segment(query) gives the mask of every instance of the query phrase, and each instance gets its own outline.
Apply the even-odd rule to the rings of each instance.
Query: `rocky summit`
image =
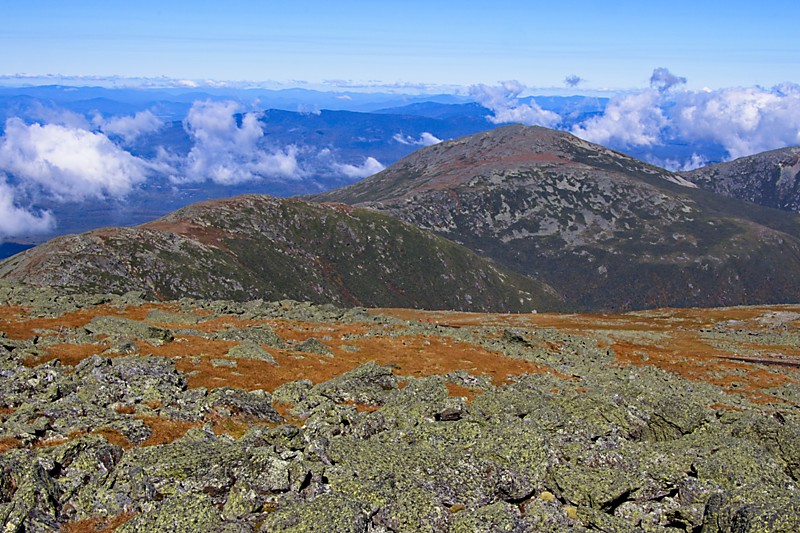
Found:
[[[795,146],[765,152],[740,158],[733,161],[706,166],[680,174],[699,186],[723,195],[771,207],[800,213],[800,147]]]
[[[625,314],[492,314],[394,309],[341,308],[287,300],[275,302],[182,299],[155,303],[142,300],[142,292],[121,295],[65,294],[16,284],[0,286],[0,523],[4,532],[206,532],[496,532],[788,532],[800,530],[800,305],[645,311]]]
[[[295,199],[280,199],[264,195],[248,195],[191,205],[153,222],[132,228],[108,228],[59,237],[0,263],[0,278],[73,291],[122,293],[141,290],[149,299],[174,299],[186,297],[250,300],[260,298],[269,300],[292,299],[345,306],[374,306],[481,311],[507,311],[556,310],[565,308],[560,296],[545,284],[500,267],[460,245],[392,217],[373,211],[342,205],[318,205]]]
[[[514,125],[442,143],[418,151],[381,172],[354,185],[312,197],[316,201],[335,201],[378,209],[460,243],[511,270],[542,281],[554,288],[570,305],[589,310],[618,310],[667,306],[715,306],[736,304],[794,302],[800,299],[800,218],[794,214],[742,202],[702,189],[686,178],[559,131]]]

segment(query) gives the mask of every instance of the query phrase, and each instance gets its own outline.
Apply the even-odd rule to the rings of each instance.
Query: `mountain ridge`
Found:
[[[539,308],[563,309],[559,295],[544,284],[502,269],[459,245],[384,214],[343,205],[310,204],[299,199],[281,199],[260,195],[248,195],[193,204],[152,222],[133,228],[103,228],[82,234],[60,237],[0,263],[0,278],[79,291],[114,292],[143,291],[151,299],[194,297],[242,300],[261,298],[270,300],[291,299],[351,306],[480,309],[526,312]]]
[[[800,298],[800,281],[791,273],[800,268],[800,217],[731,200],[699,188],[684,177],[562,132],[516,124],[450,141],[416,152],[381,172],[358,183],[308,198],[318,201],[336,201],[377,209],[454,240],[514,271],[545,281],[577,307],[608,310],[672,306],[707,306],[796,301]]]
[[[679,173],[684,177],[699,186],[725,196],[731,197],[769,207],[800,213],[800,146],[792,146],[739,158],[733,161],[709,165],[690,171]]]

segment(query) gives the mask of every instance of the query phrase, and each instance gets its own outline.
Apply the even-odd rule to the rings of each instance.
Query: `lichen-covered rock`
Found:
[[[519,316],[479,327],[446,328],[432,323],[412,323],[359,311],[349,315],[367,325],[341,336],[342,342],[357,344],[359,335],[378,336],[432,335],[549,366],[553,370],[512,376],[457,371],[419,378],[394,376],[391,367],[369,362],[315,386],[309,379],[289,382],[270,393],[229,388],[192,388],[170,359],[149,356],[89,357],[73,368],[56,360],[30,368],[63,341],[96,344],[97,339],[81,328],[37,329],[35,337],[20,341],[0,335],[0,509],[0,531],[53,531],[78,521],[131,517],[120,531],[354,531],[374,533],[394,531],[630,532],[683,531],[800,531],[797,487],[800,458],[800,420],[791,401],[796,397],[791,382],[770,388],[774,403],[766,407],[707,383],[687,380],[653,367],[621,366],[610,348],[599,348],[591,336],[518,326]],[[178,304],[186,317],[199,308],[232,314],[231,321],[296,316],[308,321],[347,320],[347,311],[297,302],[253,303],[185,301]],[[200,332],[187,334],[208,339],[229,338],[248,350],[281,342],[269,326]],[[77,295],[49,305],[33,291],[5,291],[0,283],[0,296],[36,301],[36,314],[83,306]],[[163,353],[180,352],[177,363],[201,371],[200,360],[177,345],[163,347]],[[176,325],[183,314],[153,311],[142,324]],[[284,423],[272,402],[293,406],[291,424]],[[104,333],[118,346],[153,342]],[[303,360],[330,369],[343,361],[308,357]],[[369,355],[369,343],[346,358]],[[244,423],[252,426],[238,439],[224,433],[238,434]],[[110,297],[103,302],[124,306],[124,299]],[[236,362],[238,354],[235,348],[223,360]],[[794,376],[790,367],[775,382]]]
[[[533,531],[532,527],[522,516],[518,507],[504,502],[498,502],[473,510],[466,510],[458,512],[453,517],[450,533],[494,533],[498,532],[511,533],[527,533]]]
[[[106,406],[115,403],[123,403],[132,404],[146,402],[168,403],[174,401],[177,395],[187,387],[185,376],[176,370],[173,360],[162,357],[134,356],[107,358],[99,356],[93,356],[85,359],[75,367],[74,376],[81,383],[77,394],[84,400],[97,405]]]
[[[570,516],[574,507],[569,508],[556,500],[554,495],[548,491],[543,491],[538,497],[534,497],[522,503],[521,507],[526,521],[530,526],[530,530],[539,533],[560,533],[564,531],[583,532],[587,531],[581,522],[577,519],[577,515]]]
[[[311,337],[294,346],[293,349],[297,351],[319,355],[327,357],[333,357],[333,353],[325,344],[313,337]]]
[[[119,339],[142,340],[153,343],[160,343],[169,342],[173,340],[172,332],[168,329],[143,322],[120,317],[110,316],[99,316],[94,318],[87,324],[83,328],[95,335],[105,335],[114,339]]]
[[[36,459],[35,453],[27,450],[13,450],[0,456],[0,494],[4,494],[3,504],[0,508],[0,521],[3,525],[3,532],[44,532],[58,530],[58,518],[60,491],[58,485],[43,466]]]
[[[246,452],[232,443],[201,431],[190,432],[185,437],[170,444],[134,449],[127,452],[118,464],[112,477],[106,485],[97,495],[98,506],[110,510],[112,515],[143,501],[153,501],[158,495],[165,496],[192,493],[210,493],[215,499],[215,503],[224,504],[225,496],[235,482],[235,472],[247,458]]]
[[[220,532],[231,533],[248,531],[242,526],[237,527],[232,524],[226,527],[222,515],[209,496],[201,492],[192,494],[179,494],[168,497],[162,501],[148,505],[144,512],[134,517],[116,529],[117,533],[169,533],[197,531]]]
[[[27,368],[14,359],[6,361],[0,370],[0,406],[11,407],[17,407],[25,403],[37,404],[51,402],[74,391],[76,387],[72,379],[65,372],[59,361],[55,360],[45,363],[34,368]]]
[[[289,404],[298,404],[307,398],[313,386],[313,381],[306,379],[302,379],[285,383],[276,388],[273,392],[273,398],[275,402]]]
[[[241,445],[249,448],[258,447],[267,447],[273,450],[281,456],[289,455],[293,452],[304,449],[306,445],[303,429],[294,426],[285,424],[277,427],[269,427],[256,425],[251,427],[239,441]]]
[[[382,405],[398,387],[397,380],[390,368],[378,365],[374,362],[370,361],[333,379],[315,386],[312,392],[323,396],[336,402],[349,401],[369,405]]]
[[[151,322],[171,324],[190,325],[197,324],[200,320],[200,318],[191,314],[177,313],[170,312],[158,309],[154,309],[148,313],[145,319],[147,322]]]
[[[800,501],[797,493],[778,493],[768,490],[761,493],[756,489],[731,493],[726,491],[713,494],[706,505],[702,531],[712,533],[735,532],[739,533],[788,532],[800,531]]]
[[[732,426],[731,431],[734,436],[751,440],[763,446],[785,462],[789,474],[794,481],[800,481],[800,419],[795,415],[775,413],[768,414],[743,413],[745,414],[728,415],[729,422]]]
[[[96,492],[110,477],[123,454],[122,448],[107,442],[101,435],[86,435],[79,438],[51,448],[43,448],[39,454],[38,461],[53,478],[59,489],[59,504],[61,508],[60,518],[71,518],[87,516],[92,507]]]
[[[220,340],[237,341],[250,341],[254,343],[280,349],[284,348],[285,344],[281,338],[276,334],[272,328],[267,325],[261,325],[243,329],[233,328],[221,331],[213,337]]]
[[[370,509],[364,507],[363,503],[339,493],[332,493],[323,495],[311,501],[286,506],[271,514],[263,524],[260,531],[264,533],[300,533],[321,532],[364,533],[368,529]]]
[[[364,440],[345,435],[332,438],[327,452],[333,466],[325,470],[332,490],[349,495],[358,495],[360,500],[382,510],[382,520],[387,524],[396,524],[400,530],[417,530],[427,518],[439,516],[440,510],[457,505],[474,508],[502,501],[521,501],[529,496],[543,479],[547,464],[547,446],[543,435],[531,424],[487,425],[475,420],[464,419],[453,422],[439,422],[421,419],[417,426],[399,431],[384,431]]]
[[[237,359],[248,359],[264,361],[277,366],[276,360],[265,350],[261,346],[255,342],[250,340],[246,340],[229,349],[226,355],[229,357]]]
[[[246,391],[230,388],[220,388],[209,391],[205,403],[210,411],[222,416],[242,416],[248,419],[275,423],[283,421],[283,419],[273,407],[271,395],[264,390]]]

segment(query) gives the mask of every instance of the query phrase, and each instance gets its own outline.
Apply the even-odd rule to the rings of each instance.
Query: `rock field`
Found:
[[[65,531],[379,532],[410,531],[493,532],[576,531],[755,532],[800,530],[800,305],[656,310],[625,314],[485,314],[397,309],[344,309],[298,302],[144,301],[139,294],[62,296],[45,289],[7,284],[0,286],[0,518],[4,532]]]

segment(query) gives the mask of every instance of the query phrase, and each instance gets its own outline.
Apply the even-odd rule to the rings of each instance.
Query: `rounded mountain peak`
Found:
[[[605,172],[656,177],[688,187],[696,187],[683,178],[666,170],[635,159],[616,151],[583,140],[569,133],[538,126],[527,126],[514,124],[440,143],[418,150],[379,173],[355,184],[311,197],[314,201],[334,201],[354,204],[385,201],[408,196],[422,190],[442,190],[467,184],[480,177],[501,177],[536,168],[601,170]]]

